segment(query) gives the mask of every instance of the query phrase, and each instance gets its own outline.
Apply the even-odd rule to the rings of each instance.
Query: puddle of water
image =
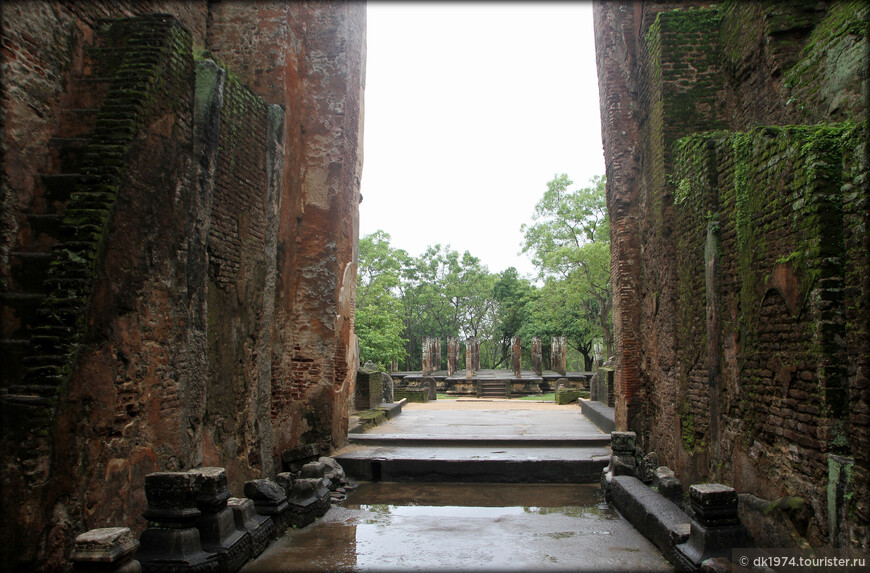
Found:
[[[604,502],[596,486],[557,484],[435,484],[378,482],[362,484],[341,506],[333,506],[327,514],[309,527],[290,532],[244,569],[243,573],[258,573],[284,571],[541,571],[619,570],[652,571],[672,570],[653,547]]]

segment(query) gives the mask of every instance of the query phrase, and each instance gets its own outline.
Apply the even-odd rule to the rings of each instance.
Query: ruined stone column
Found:
[[[254,503],[250,498],[230,498],[226,503],[233,513],[236,526],[240,531],[245,531],[250,536],[252,543],[252,558],[260,555],[268,545],[274,529],[274,525],[270,517],[256,513]]]
[[[567,340],[565,336],[558,337],[553,337],[551,344],[551,353],[552,369],[556,372],[562,375],[565,375],[567,370],[566,363]]]
[[[480,343],[476,337],[471,337],[466,340],[466,369],[467,377],[474,375],[480,368]]]
[[[244,488],[245,496],[253,501],[256,513],[270,517],[274,527],[273,534],[277,536],[283,535],[290,524],[290,516],[288,502],[284,488],[271,479],[257,479],[246,482]]]
[[[532,338],[531,353],[531,366],[533,371],[536,375],[541,376],[543,371],[542,364],[542,342],[540,337],[537,336]]]
[[[432,354],[433,356],[432,364],[433,368],[433,372],[440,370],[441,366],[441,341],[440,337],[434,339],[434,346]]]
[[[432,373],[432,346],[430,337],[423,337],[422,342],[422,360],[421,369],[424,376]]]
[[[452,337],[448,337],[447,342],[447,371],[449,376],[458,370],[459,352],[459,338],[454,336]]]
[[[511,342],[511,365],[514,376],[518,378],[521,377],[522,367],[522,357],[521,338],[518,336],[513,336]]]

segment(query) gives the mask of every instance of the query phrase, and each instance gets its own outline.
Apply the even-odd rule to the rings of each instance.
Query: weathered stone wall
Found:
[[[716,480],[731,483],[740,491],[771,500],[788,495],[803,498],[806,512],[791,525],[796,536],[818,546],[867,543],[867,363],[870,352],[867,331],[867,245],[867,9],[864,3],[725,3],[717,8],[607,2],[595,6],[596,41],[611,228],[616,346],[616,427],[637,432],[645,448],[679,471],[682,481]],[[855,460],[846,497],[827,491],[831,454]],[[850,514],[846,524],[827,517]],[[764,543],[764,527],[753,532]]]
[[[362,4],[207,2],[106,2],[7,2],[2,5],[3,86],[2,101],[2,219],[3,415],[2,511],[6,517],[0,547],[0,569],[9,570],[61,569],[75,535],[89,528],[125,524],[141,531],[145,473],[210,465],[227,467],[231,490],[239,494],[242,481],[279,472],[282,452],[310,443],[325,451],[344,441],[356,367],[352,339],[361,138],[365,11]],[[20,294],[22,249],[51,260],[47,295]],[[36,234],[35,222],[55,217],[60,208],[61,239]],[[56,202],[47,181],[72,181],[69,204]],[[12,302],[40,300],[37,312],[27,314]],[[119,17],[156,12],[174,15],[115,21]],[[99,135],[85,143],[71,139],[94,131]],[[116,74],[115,83],[96,79]]]
[[[346,434],[348,404],[352,394],[356,359],[352,335],[359,192],[362,162],[362,116],[365,46],[365,8],[359,3],[340,3],[324,11],[319,3],[258,2],[255,7],[257,27],[238,25],[251,17],[251,5],[242,2],[215,4],[208,29],[208,48],[269,103],[281,105],[285,109],[284,140],[285,157],[294,159],[284,162],[284,189],[278,223],[277,280],[272,346],[272,416],[277,448],[286,449],[297,443],[316,442],[326,447]]]

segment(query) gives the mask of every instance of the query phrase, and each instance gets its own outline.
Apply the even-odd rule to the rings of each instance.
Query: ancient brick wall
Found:
[[[353,392],[356,345],[352,342],[359,179],[361,175],[361,136],[365,19],[364,6],[352,3],[338,5],[332,10],[320,10],[317,3],[261,2],[255,6],[260,25],[254,30],[233,24],[248,16],[249,5],[226,3],[218,4],[212,13],[208,33],[208,48],[268,102],[281,105],[286,111],[284,146],[288,159],[284,166],[284,193],[279,217],[276,302],[272,341],[272,417],[278,448],[288,449],[299,443],[316,442],[327,448],[346,432],[348,402]]]
[[[271,323],[275,286],[275,258],[280,181],[272,172],[281,170],[283,155],[279,140],[284,114],[276,105],[271,108],[232,75],[208,60],[200,63],[197,92],[201,96],[206,93],[218,109],[203,109],[196,115],[214,127],[217,136],[208,139],[203,129],[202,153],[211,159],[205,173],[203,195],[209,197],[207,252],[208,267],[207,326],[209,369],[202,423],[202,463],[206,466],[226,466],[231,487],[238,492],[246,480],[275,472],[275,453],[268,419],[270,407],[270,371]]]
[[[202,45],[205,37],[206,19],[206,2],[184,2],[169,0],[122,0],[114,2],[47,1],[35,2],[13,0],[2,4],[2,72],[2,138],[4,168],[1,173],[4,195],[0,200],[0,273],[5,275],[9,252],[14,246],[17,234],[25,226],[21,220],[32,201],[38,170],[47,160],[49,148],[48,140],[57,130],[61,121],[61,109],[68,103],[72,94],[66,89],[72,76],[78,74],[85,63],[84,47],[93,41],[93,30],[101,18],[113,18],[141,14],[164,13],[175,15],[192,34],[194,44]]]
[[[3,48],[16,62],[4,67],[3,120],[2,271],[3,418],[2,509],[5,515],[0,565],[5,570],[61,569],[75,535],[90,528],[115,525],[143,526],[145,473],[210,465],[226,466],[231,489],[238,494],[243,480],[279,472],[282,452],[308,443],[325,452],[344,441],[356,367],[352,336],[361,141],[365,9],[362,4],[207,2],[15,2],[3,4]],[[44,260],[48,281],[23,266],[22,262]],[[48,293],[18,292],[45,282]],[[143,18],[117,20],[134,13]]]
[[[684,481],[720,480],[767,500],[796,495],[806,504],[803,517],[793,515],[792,532],[816,545],[867,542],[867,356],[867,306],[859,294],[866,286],[867,146],[866,101],[867,10],[863,3],[731,3],[718,6],[674,7],[650,3],[601,3],[594,10],[612,241],[612,276],[616,338],[616,414],[618,427],[639,431],[644,446],[676,469]],[[852,473],[845,498],[829,489],[829,470],[845,463]],[[765,530],[752,531],[764,541]]]

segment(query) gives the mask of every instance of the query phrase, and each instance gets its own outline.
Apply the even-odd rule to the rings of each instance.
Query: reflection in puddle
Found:
[[[667,564],[647,542],[602,501],[595,486],[536,484],[530,485],[480,484],[411,484],[382,482],[363,485],[340,506],[335,506],[312,526],[290,532],[244,569],[245,573],[281,571],[340,571],[479,570],[573,570],[625,569],[640,571],[669,571]]]

